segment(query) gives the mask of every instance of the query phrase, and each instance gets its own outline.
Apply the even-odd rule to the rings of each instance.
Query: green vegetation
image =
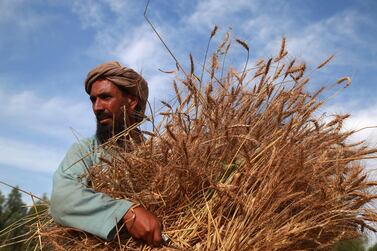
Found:
[[[355,239],[353,240],[343,241],[337,244],[332,251],[377,251],[377,242],[374,246],[367,248],[367,240],[364,236],[363,238]]]
[[[370,248],[369,247],[368,251],[377,251],[377,243],[375,244]]]
[[[36,201],[34,206],[29,208],[26,205],[22,200],[22,196],[20,192],[17,187],[13,188],[6,198],[0,191],[0,250],[8,251],[27,250],[29,249],[25,245],[24,240],[29,236],[28,233],[31,233],[30,228],[32,224],[37,220],[36,212],[40,212],[47,208],[45,202],[40,201]],[[47,201],[46,195],[42,197],[43,201]]]

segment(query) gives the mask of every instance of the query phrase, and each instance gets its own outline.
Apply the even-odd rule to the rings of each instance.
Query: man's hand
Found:
[[[136,239],[140,239],[146,241],[150,245],[156,246],[160,246],[162,242],[161,232],[160,227],[160,223],[156,217],[152,213],[140,206],[139,206],[132,209],[128,210],[126,214],[124,215],[123,220],[126,224],[126,227],[131,236]]]

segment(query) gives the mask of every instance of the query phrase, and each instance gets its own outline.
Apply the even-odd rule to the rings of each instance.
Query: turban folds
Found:
[[[88,94],[90,94],[91,88],[94,82],[98,80],[105,79],[109,80],[116,85],[121,87],[128,93],[138,98],[139,100],[137,107],[138,113],[144,114],[147,100],[148,98],[148,85],[142,76],[133,70],[133,69],[122,66],[119,62],[111,61],[97,66],[89,72],[85,81],[85,89]]]

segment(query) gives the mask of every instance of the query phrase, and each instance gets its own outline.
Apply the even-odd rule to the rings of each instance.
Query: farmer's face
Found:
[[[98,80],[93,83],[90,93],[90,99],[92,103],[92,108],[97,120],[97,129],[97,136],[102,136],[98,134],[98,133],[102,133],[104,137],[99,137],[100,141],[105,141],[112,136],[120,132],[125,129],[125,120],[124,113],[126,110],[128,116],[134,112],[137,105],[137,99],[127,94],[110,81],[105,79],[103,80]]]

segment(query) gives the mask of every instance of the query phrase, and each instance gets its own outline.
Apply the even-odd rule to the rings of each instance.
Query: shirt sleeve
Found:
[[[114,238],[117,223],[121,220],[132,204],[126,200],[116,200],[105,194],[97,192],[87,186],[88,182],[84,175],[88,168],[93,165],[90,155],[90,148],[86,147],[81,144],[75,143],[70,149],[61,163],[59,167],[55,172],[53,178],[53,188],[51,198],[51,205],[50,212],[55,222],[65,226],[74,227],[107,240],[110,240]]]

